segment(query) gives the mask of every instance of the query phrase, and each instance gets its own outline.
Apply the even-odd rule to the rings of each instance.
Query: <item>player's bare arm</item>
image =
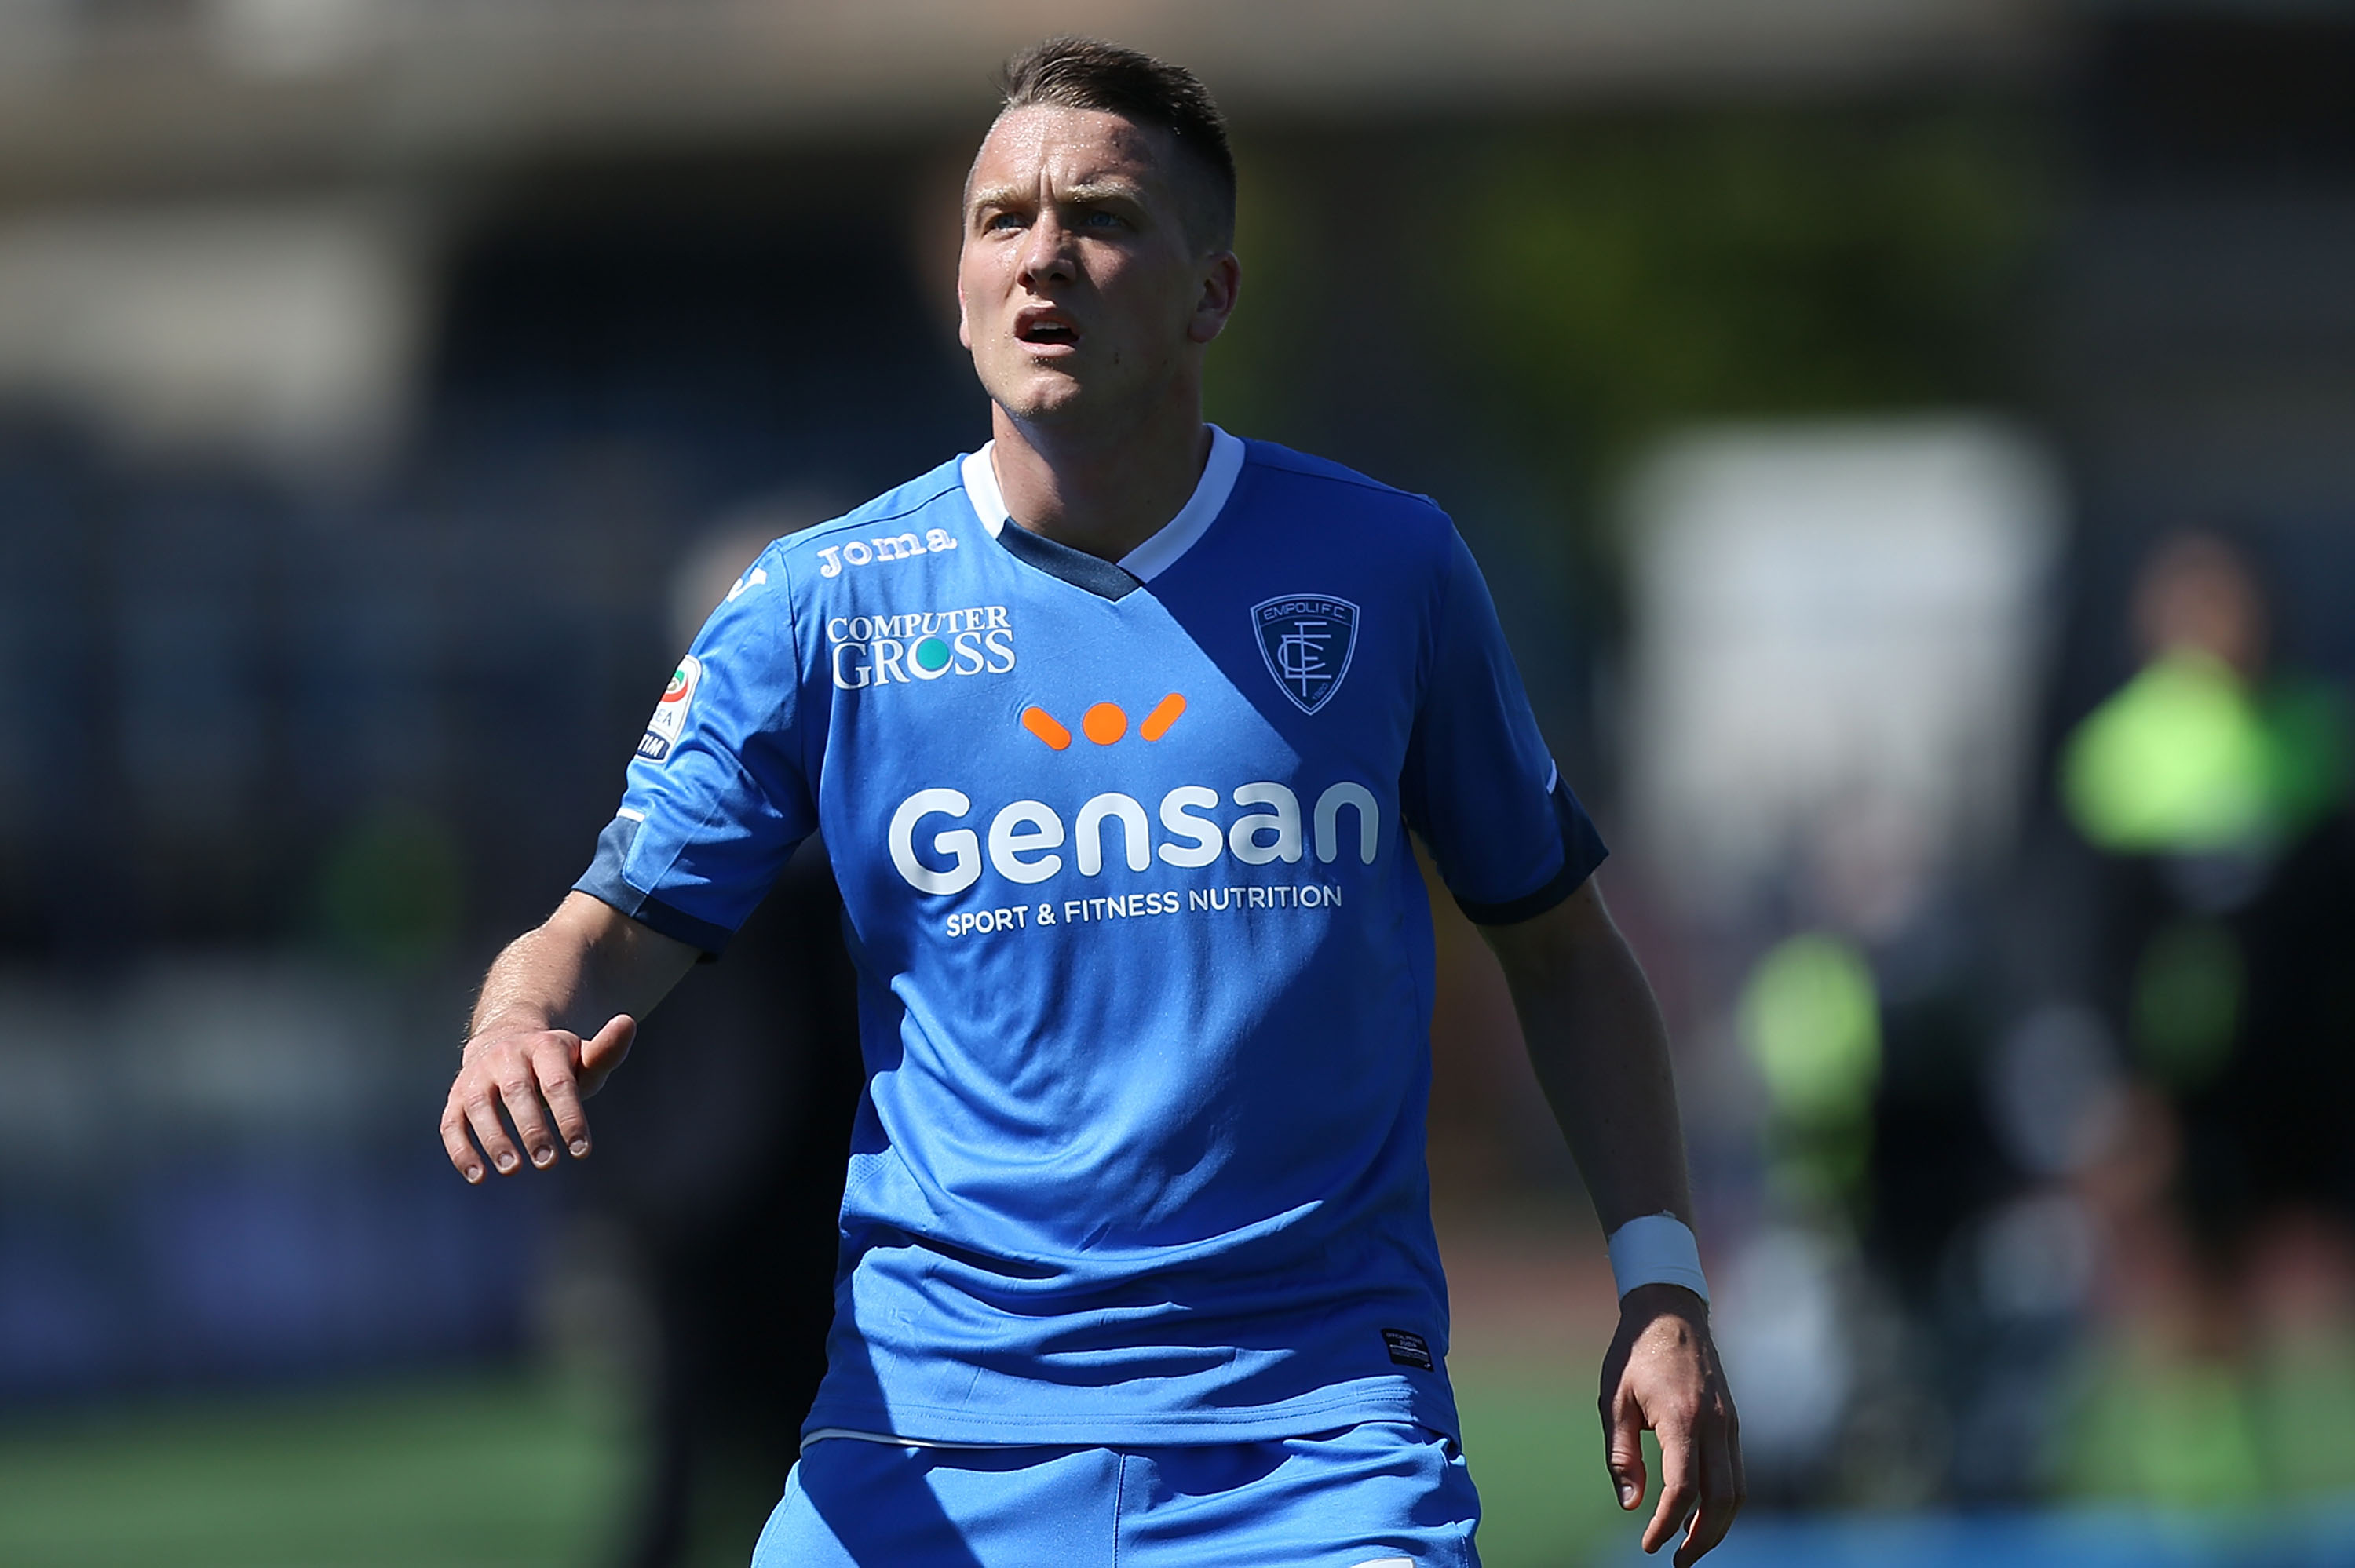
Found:
[[[1482,929],[1504,967],[1537,1075],[1572,1149],[1606,1233],[1642,1216],[1669,1213],[1689,1224],[1692,1207],[1664,1024],[1648,983],[1591,879],[1562,903],[1529,921]],[[1673,1561],[1685,1568],[1722,1540],[1745,1494],[1736,1414],[1710,1333],[1706,1302],[1681,1285],[1641,1284],[1622,1298],[1619,1325],[1603,1367],[1600,1405],[1609,1468],[1623,1509],[1640,1507],[1647,1486],[1639,1433],[1653,1429],[1661,1445],[1662,1488],[1642,1541],[1653,1552],[1690,1520]]]
[[[516,939],[495,961],[483,985],[464,1052],[440,1124],[447,1157],[468,1182],[480,1182],[488,1168],[505,1175],[555,1164],[559,1143],[577,1159],[591,1152],[590,1130],[581,1104],[624,1059],[640,1019],[682,978],[698,958],[697,948],[655,931],[591,896],[570,892],[545,924]]]

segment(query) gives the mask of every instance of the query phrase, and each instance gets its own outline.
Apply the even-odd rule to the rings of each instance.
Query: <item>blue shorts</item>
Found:
[[[841,1437],[812,1443],[803,1455],[753,1553],[754,1568],[1474,1568],[1477,1499],[1457,1445],[1437,1433],[1407,1423],[1371,1423],[1307,1436],[1254,1443],[1122,1448],[1083,1447],[924,1448]]]

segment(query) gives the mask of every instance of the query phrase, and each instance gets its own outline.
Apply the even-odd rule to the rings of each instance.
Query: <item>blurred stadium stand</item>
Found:
[[[807,136],[861,138],[965,122],[987,108],[991,64],[1022,43],[1056,30],[1103,30],[1193,62],[1239,116],[1490,111],[1612,97],[1703,101],[1735,95],[1887,90],[2019,73],[2051,55],[2057,27],[2048,9],[2015,0],[1788,0],[1769,12],[1732,0],[1586,0],[1564,5],[1476,0],[1455,4],[1140,0],[1114,8],[1035,0],[968,5],[923,0],[809,4],[761,0],[176,0],[128,6],[99,0],[49,0],[10,7],[5,44],[13,89],[0,104],[0,167],[25,183],[77,185],[480,166],[590,147],[706,146]]]

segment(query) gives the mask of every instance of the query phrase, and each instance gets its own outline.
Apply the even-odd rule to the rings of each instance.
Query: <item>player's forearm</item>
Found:
[[[1593,954],[1578,960],[1561,991],[1522,1012],[1536,1074],[1573,1153],[1606,1234],[1637,1216],[1668,1212],[1689,1224],[1692,1217],[1685,1150],[1664,1026],[1655,1000],[1638,965],[1614,932],[1616,955]]]
[[[617,1012],[643,1018],[694,963],[695,949],[653,932],[588,895],[570,893],[544,924],[522,935],[503,950],[487,973],[474,1009],[470,1033],[478,1035],[498,1029],[566,1030],[587,1037]]]
[[[1590,883],[1557,909],[1523,925],[1486,932],[1503,962],[1537,1077],[1561,1126],[1606,1231],[1642,1215],[1670,1212],[1689,1224],[1691,1210],[1683,1141],[1664,1022],[1647,980]]]

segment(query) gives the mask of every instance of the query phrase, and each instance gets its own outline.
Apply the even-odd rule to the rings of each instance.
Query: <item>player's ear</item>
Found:
[[[1201,287],[1188,327],[1189,341],[1205,344],[1215,339],[1223,329],[1236,304],[1240,287],[1240,262],[1231,250],[1223,250],[1207,260]]]
[[[961,276],[956,288],[958,337],[961,344],[969,352],[973,346],[972,338],[967,315],[965,297]]]

